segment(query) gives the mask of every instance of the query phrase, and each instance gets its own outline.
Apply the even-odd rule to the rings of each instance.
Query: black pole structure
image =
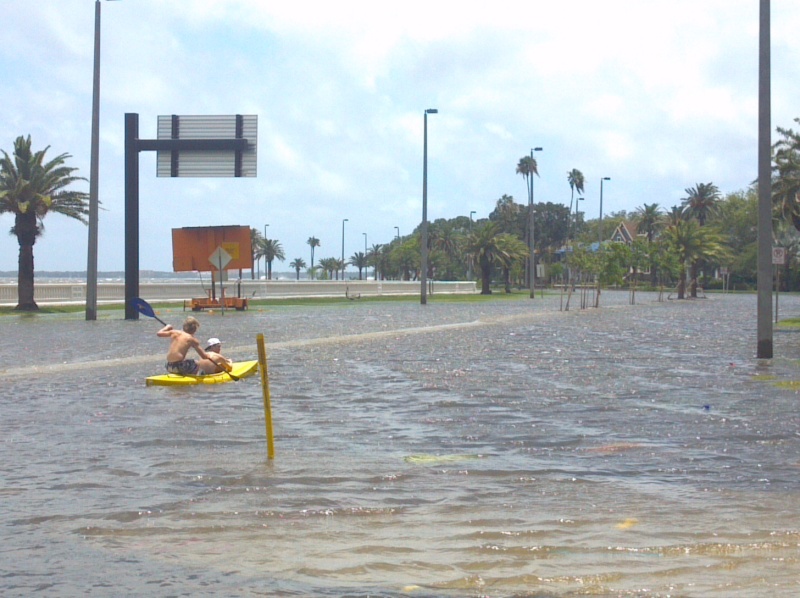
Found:
[[[91,135],[90,162],[90,175],[88,231],[87,274],[85,317],[86,321],[94,321],[97,317],[97,265],[99,194],[99,113],[100,76],[101,2],[96,0],[95,7],[94,52]]]
[[[139,114],[126,112],[125,117],[125,300],[125,320],[139,320],[139,312],[132,300],[139,296],[139,151],[228,151],[241,152],[247,149],[249,144],[248,140],[243,138],[223,139],[157,139],[145,140],[139,139]],[[235,176],[241,176],[241,162],[237,155]],[[236,136],[241,134],[238,115]]]
[[[759,73],[758,166],[758,245],[757,268],[757,357],[768,359],[773,358],[772,296],[772,213],[771,190],[771,70],[770,37],[770,0],[760,0]]]

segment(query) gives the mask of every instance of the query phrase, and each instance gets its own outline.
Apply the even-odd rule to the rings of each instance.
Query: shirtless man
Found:
[[[169,338],[171,343],[166,357],[166,370],[170,373],[184,375],[203,375],[207,369],[216,369],[216,364],[210,360],[209,356],[203,349],[194,334],[199,329],[200,325],[196,318],[189,316],[184,322],[181,330],[176,330],[169,324],[157,332],[157,336],[164,338]],[[197,361],[186,356],[190,348],[194,349],[201,359]]]
[[[208,360],[201,360],[200,366],[204,374],[213,374],[231,370],[232,361],[224,356],[220,353],[221,347],[221,342],[217,337],[212,337],[206,342],[205,351],[208,357]]]

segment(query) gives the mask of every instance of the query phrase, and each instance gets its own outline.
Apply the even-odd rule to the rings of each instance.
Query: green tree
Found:
[[[502,267],[503,263],[510,261],[510,256],[506,254],[505,250],[510,241],[509,236],[503,233],[498,223],[490,222],[484,225],[475,228],[468,238],[465,245],[465,252],[472,263],[477,265],[481,275],[481,294],[491,294],[491,284],[493,269],[497,266]]]
[[[518,238],[507,233],[502,233],[495,238],[495,244],[498,250],[495,257],[496,263],[503,271],[504,289],[506,293],[511,293],[511,280],[510,275],[512,268],[515,264],[522,264],[523,266],[520,270],[524,272],[524,264],[530,254],[527,245]]]
[[[262,251],[263,243],[263,237],[258,229],[250,227],[250,232],[251,246],[252,258],[255,265],[263,255]],[[251,279],[255,279],[255,268],[251,268]]]
[[[572,212],[575,191],[577,190],[580,196],[584,193],[585,178],[581,171],[574,168],[566,174],[571,191],[571,197],[569,209],[569,216]]]
[[[368,260],[367,255],[363,252],[357,252],[352,255],[349,260],[349,264],[357,268],[359,273],[359,280],[362,280],[362,271],[366,268],[368,264]]]
[[[648,242],[652,242],[662,227],[664,219],[661,209],[657,203],[649,204],[645,203],[642,207],[637,208],[635,215],[635,221],[637,225],[637,234],[644,234]]]
[[[723,259],[728,255],[723,243],[723,238],[719,233],[708,227],[701,226],[697,220],[691,220],[682,220],[666,229],[664,235],[678,256],[681,267],[678,284],[678,299],[684,299],[686,295],[686,272],[688,267],[691,271],[691,277],[690,291],[692,297],[697,297],[697,270],[696,265],[700,260]]]
[[[687,197],[682,200],[683,211],[687,216],[696,218],[702,227],[713,213],[720,198],[720,193],[716,185],[712,183],[699,183],[694,187],[686,188]]]
[[[310,266],[312,273],[312,277],[314,270],[314,262],[315,248],[320,246],[320,240],[314,236],[308,238],[307,243],[311,249],[310,262]]]
[[[34,298],[34,262],[33,247],[37,238],[43,234],[44,229],[43,220],[49,212],[58,213],[78,220],[86,224],[88,212],[88,193],[65,189],[72,184],[87,179],[73,175],[78,169],[66,166],[66,159],[73,157],[65,152],[46,162],[48,146],[43,150],[35,152],[31,150],[31,135],[26,138],[21,136],[15,138],[13,156],[2,150],[3,158],[0,162],[0,213],[12,213],[16,219],[10,233],[17,237],[19,246],[18,271],[18,303],[15,309],[19,311],[39,311]]]
[[[272,278],[272,264],[275,259],[281,261],[285,261],[285,254],[282,246],[279,241],[265,238],[263,241],[263,256],[265,257],[267,264],[267,277],[270,281]]]
[[[300,270],[306,267],[305,261],[301,258],[296,258],[290,263],[290,267],[294,268],[296,272],[296,279],[299,280]]]
[[[773,160],[772,195],[773,205],[778,214],[791,223],[800,232],[800,135],[791,129],[778,127],[777,131],[784,137],[774,145]],[[795,122],[800,123],[800,118],[794,118]]]

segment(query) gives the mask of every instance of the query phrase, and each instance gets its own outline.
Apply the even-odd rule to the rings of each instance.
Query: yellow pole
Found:
[[[274,444],[272,420],[268,370],[264,338],[263,334],[259,333],[257,337],[259,368],[261,373],[261,377],[264,407],[267,445],[268,459],[274,459]]]

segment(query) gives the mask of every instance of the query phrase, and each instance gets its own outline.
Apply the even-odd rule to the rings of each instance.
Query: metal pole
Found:
[[[399,227],[395,226],[396,234],[396,239],[399,239],[400,237],[399,231]]]
[[[344,252],[344,244],[345,226],[345,222],[349,221],[349,219],[343,219],[342,224],[342,252],[341,256],[342,266],[342,280],[344,280],[345,275]]]
[[[86,289],[86,308],[85,317],[87,321],[97,320],[97,257],[98,235],[98,219],[99,155],[99,110],[100,64],[101,18],[101,5],[100,0],[95,1],[94,55],[91,137],[88,231],[87,276]]]
[[[268,279],[267,278],[267,255],[265,252],[264,257],[264,280]],[[267,227],[270,225],[265,223],[264,228],[264,239],[266,242],[267,238]]]
[[[438,113],[438,109],[426,109],[424,113],[424,136],[423,159],[423,188],[421,238],[421,256],[420,279],[421,287],[420,303],[424,306],[427,302],[427,278],[428,256],[428,233],[427,210],[427,115]]]
[[[531,299],[535,298],[535,279],[536,275],[535,260],[535,249],[534,192],[534,171],[529,174],[530,182],[528,191],[529,199],[528,203],[529,211],[528,227],[529,255],[529,264],[528,268],[530,297]],[[531,159],[533,163],[533,159],[534,151],[542,151],[541,147],[531,148]]]
[[[603,231],[602,223],[603,219],[603,185],[604,181],[610,180],[610,177],[602,177],[601,180],[600,203],[600,208],[598,238],[598,251],[602,243]]]
[[[467,279],[469,281],[473,280],[471,259],[468,264]],[[473,214],[476,214],[476,211],[470,211],[469,216],[470,221],[469,224],[469,233],[471,234],[472,230],[472,226],[473,220],[472,218]]]
[[[364,237],[365,246],[365,250],[364,255],[365,263],[366,265],[367,259],[367,252],[368,254],[367,245],[367,233],[363,232],[365,233],[362,233]],[[368,278],[368,269],[365,265],[365,278]]]
[[[771,191],[771,86],[770,25],[770,0],[760,0],[759,73],[758,166],[758,244],[757,267],[757,358],[771,359],[773,355],[773,339],[771,294],[772,280],[772,214]]]
[[[137,143],[139,135],[139,115],[135,113],[125,113],[125,257],[125,320],[139,320],[139,312],[131,301],[139,295],[139,148]]]

